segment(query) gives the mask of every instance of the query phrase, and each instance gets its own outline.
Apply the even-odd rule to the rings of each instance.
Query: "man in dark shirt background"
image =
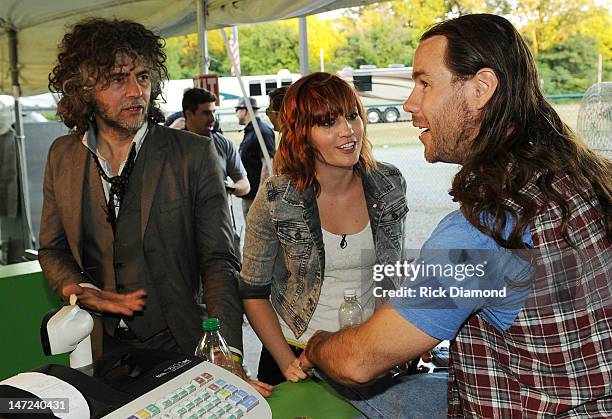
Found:
[[[251,189],[249,193],[240,197],[243,199],[242,206],[245,222],[246,223],[247,215],[250,207],[257,193],[260,183],[270,175],[265,163],[265,159],[258,141],[251,118],[246,106],[246,99],[241,97],[235,109],[240,125],[245,125],[244,136],[239,148],[240,156],[246,170]],[[272,157],[275,151],[275,137],[274,132],[271,127],[263,123],[257,115],[258,105],[254,98],[248,98],[255,113],[257,123],[259,127],[265,143],[268,154]]]
[[[183,95],[182,105],[185,122],[185,130],[213,139],[222,170],[230,204],[231,221],[234,231],[234,247],[237,255],[240,256],[240,234],[237,230],[233,210],[232,195],[243,196],[251,190],[246,170],[241,161],[238,151],[230,139],[215,131],[214,127],[218,123],[215,116],[216,106],[215,108],[216,96],[207,90],[198,88],[186,89]]]
[[[185,121],[185,130],[201,135],[209,137],[213,139],[220,161],[225,179],[229,176],[233,183],[230,191],[233,195],[242,196],[250,191],[250,187],[246,171],[243,165],[236,149],[231,140],[219,133],[214,131],[216,120],[215,114],[216,108],[215,106],[216,96],[207,90],[196,88],[185,90],[183,97],[182,104]]]

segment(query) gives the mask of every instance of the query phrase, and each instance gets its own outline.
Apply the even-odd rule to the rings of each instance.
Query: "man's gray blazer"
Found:
[[[141,227],[144,255],[157,290],[168,325],[182,350],[187,353],[193,352],[201,333],[201,310],[198,299],[199,281],[203,284],[203,299],[209,315],[219,317],[223,327],[222,331],[229,345],[242,350],[242,307],[237,290],[237,274],[239,263],[232,249],[232,232],[221,171],[213,142],[209,138],[152,124],[145,139],[148,143],[141,194]],[[44,199],[41,219],[39,260],[46,278],[56,293],[60,296],[64,285],[86,282],[94,282],[84,269],[82,261],[82,225],[89,220],[82,220],[82,201],[86,162],[90,153],[82,143],[80,136],[72,134],[58,138],[50,147],[44,179]]]

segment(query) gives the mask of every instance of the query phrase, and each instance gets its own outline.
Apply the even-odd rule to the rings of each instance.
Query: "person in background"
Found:
[[[247,177],[247,173],[242,163],[238,151],[231,141],[231,140],[219,133],[214,131],[216,120],[215,114],[216,108],[215,104],[216,96],[207,90],[196,88],[185,90],[183,97],[182,104],[183,112],[185,116],[185,130],[204,136],[212,138],[214,142],[222,169],[225,178],[229,177],[233,183],[229,191],[236,196],[243,196],[250,191],[250,185]]]
[[[185,130],[204,136],[212,138],[214,142],[223,173],[226,189],[229,195],[231,221],[234,231],[234,249],[237,255],[240,255],[240,234],[236,228],[231,195],[243,196],[250,191],[250,186],[245,169],[240,158],[238,151],[231,140],[219,133],[214,131],[214,126],[217,121],[215,117],[216,106],[215,108],[216,95],[206,90],[198,88],[191,88],[184,92],[182,103],[183,113],[185,117]]]
[[[170,129],[158,124],[164,118],[155,101],[160,94],[163,80],[167,78],[162,39],[139,23],[125,20],[88,19],[77,23],[64,37],[59,48],[58,62],[50,76],[49,90],[61,94],[57,113],[72,132],[55,140],[49,151],[44,181],[44,194],[40,235],[39,261],[45,277],[55,292],[66,302],[71,294],[76,294],[81,307],[101,314],[103,351],[129,347],[171,351],[193,354],[202,332],[201,321],[205,315],[221,318],[225,336],[238,361],[242,354],[242,308],[238,296],[237,275],[240,265],[233,248],[227,201],[221,170],[212,140],[188,132]],[[264,394],[269,394],[269,385],[253,383]],[[207,312],[200,306],[202,296]],[[237,371],[245,376],[237,361]]]
[[[416,357],[444,340],[451,340],[448,386],[448,394],[432,392],[431,387],[415,386],[412,376],[372,398],[352,401],[368,417],[438,417],[446,412],[451,418],[588,417],[612,417],[612,332],[611,284],[612,276],[612,163],[587,148],[566,125],[543,96],[534,60],[524,40],[510,22],[500,16],[481,14],[464,16],[435,25],[422,36],[413,61],[414,88],[403,109],[412,113],[413,125],[421,129],[426,161],[454,163],[462,166],[454,179],[450,193],[461,207],[443,219],[423,247],[424,265],[430,262],[427,256],[437,249],[457,266],[472,264],[476,255],[489,253],[482,285],[500,283],[508,293],[501,299],[456,299],[465,306],[435,305],[445,299],[422,299],[396,297],[362,325],[336,333],[318,331],[309,341],[300,361],[303,369],[315,367],[336,382],[353,386],[373,381],[396,364]],[[509,258],[531,265],[527,270],[513,271],[515,265],[502,263]],[[467,287],[479,281],[472,279],[461,284]]]
[[[278,116],[282,108],[283,100],[288,86],[284,86],[270,91],[269,96],[269,105],[266,110],[266,114],[270,120],[273,125],[274,131],[281,132],[280,120],[279,120]]]
[[[262,181],[266,179],[270,174],[267,167],[263,153],[256,135],[252,120],[247,108],[245,98],[241,98],[238,103],[235,109],[239,124],[245,126],[243,139],[239,147],[240,157],[247,171],[247,175],[251,188],[250,192],[242,196],[242,207],[245,223],[247,225],[247,215]],[[255,116],[258,125],[264,141],[268,155],[272,158],[275,151],[275,138],[274,131],[267,125],[263,123],[259,117]],[[256,116],[259,108],[257,102],[254,98],[248,98]]]
[[[165,118],[164,122],[164,126],[176,129],[184,129],[185,127],[185,119],[183,111],[179,111],[171,114]]]
[[[405,197],[406,184],[399,170],[391,165],[375,161],[372,155],[372,146],[367,137],[364,108],[352,87],[335,75],[319,72],[302,78],[288,88],[281,113],[282,140],[275,158],[274,176],[265,181],[251,208],[245,241],[243,268],[240,275],[240,292],[248,319],[264,345],[259,367],[258,379],[275,384],[286,380],[297,381],[307,377],[299,368],[297,356],[310,336],[319,328],[338,330],[338,312],[346,288],[354,288],[367,316],[385,301],[373,297],[372,267],[376,263],[389,263],[400,258],[403,250],[404,220],[408,210]],[[394,289],[398,283],[384,283],[386,289]]]
[[[185,129],[185,119],[183,111],[179,111],[173,113],[166,117],[164,122],[164,126],[176,129]],[[220,127],[219,120],[215,120],[214,126],[211,132],[215,133],[224,134]],[[184,90],[189,90],[188,88]]]

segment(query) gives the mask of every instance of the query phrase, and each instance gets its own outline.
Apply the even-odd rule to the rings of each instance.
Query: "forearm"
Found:
[[[321,331],[314,335],[309,341],[305,351],[305,355],[309,362],[314,365],[335,381],[347,385],[361,385],[376,377],[386,370],[375,366],[376,360],[371,358],[371,353],[359,343],[358,328],[350,328],[337,333],[333,333]]]
[[[245,312],[250,323],[265,347],[271,354],[279,367],[281,371],[285,371],[290,363],[296,358],[291,350],[284,337],[281,328],[277,315],[268,299],[244,299],[243,301]]]
[[[392,308],[385,306],[375,312],[373,316],[362,325],[344,330],[334,334],[327,332],[317,332],[309,341],[303,356],[306,366],[314,365],[322,370],[335,381],[349,385],[356,385],[366,383],[385,373],[394,366],[415,358],[437,345],[441,341],[428,335],[403,318]]]
[[[250,192],[250,184],[247,177],[246,176],[241,178],[237,181],[235,181],[233,194],[236,196],[243,196]]]
[[[77,284],[88,281],[81,272],[80,268],[70,253],[65,251],[41,248],[38,255],[38,259],[45,277],[54,292],[61,298],[65,299],[62,293],[62,289],[68,285]]]

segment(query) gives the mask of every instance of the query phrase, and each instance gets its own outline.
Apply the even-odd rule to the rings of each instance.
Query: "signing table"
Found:
[[[55,296],[48,286],[37,261],[5,266],[0,266],[0,333],[2,340],[0,347],[0,380],[45,364],[57,364],[68,365],[68,355],[47,357],[43,354],[40,342],[40,320],[50,310],[61,306],[62,302]],[[320,381],[309,379],[299,383],[288,382],[278,385],[268,401],[272,410],[274,419],[305,417],[314,419],[321,418],[347,419],[358,417],[360,413],[341,398],[326,384]]]
[[[356,410],[353,406],[345,401],[332,389],[325,383],[319,380],[312,379],[308,379],[298,383],[286,382],[276,386],[272,396],[267,399],[270,405],[274,419],[293,419],[297,417],[303,418],[322,419],[334,418],[335,419],[349,419],[360,417],[360,412]]]
[[[51,290],[43,276],[38,261],[28,262],[4,266],[0,266],[0,334],[2,341],[0,348],[0,381],[21,372],[28,371],[41,365],[53,363],[57,364],[68,365],[68,354],[45,357],[40,342],[40,328],[41,320],[48,311],[61,306],[62,302]]]

